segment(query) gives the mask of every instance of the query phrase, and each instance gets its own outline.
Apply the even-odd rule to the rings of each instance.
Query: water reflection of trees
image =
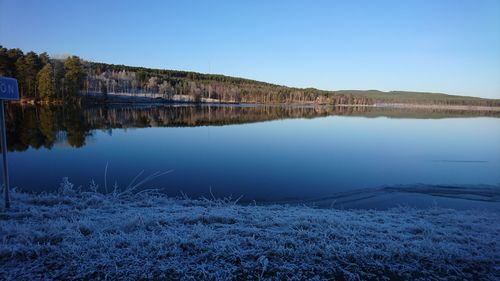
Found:
[[[7,143],[9,150],[22,151],[26,150],[31,147],[37,149],[43,147],[51,149],[56,142],[67,143],[74,147],[80,147],[85,145],[85,138],[90,132],[90,128],[84,117],[82,108],[76,105],[56,106],[31,106],[9,105],[6,110],[7,134]]]
[[[311,106],[307,107],[289,106],[246,106],[202,105],[196,106],[184,105],[128,106],[121,105],[96,106],[84,108],[78,105],[52,106],[24,106],[12,104],[7,107],[7,129],[9,150],[22,151],[31,147],[37,149],[43,147],[50,149],[57,143],[74,147],[80,147],[85,145],[86,138],[94,129],[109,130],[116,128],[159,127],[212,126],[249,123],[280,119],[297,118],[311,118],[334,115],[374,117],[383,116],[394,118],[439,118],[471,116],[498,116],[499,112],[480,112],[434,109],[430,110],[416,109],[384,109],[368,107],[353,107]]]
[[[190,106],[183,105],[179,106],[160,106],[138,107],[98,107],[86,109],[84,113],[86,119],[92,128],[106,129],[111,128],[142,127],[184,127],[195,126],[240,124],[287,118],[310,118],[329,115],[333,112],[331,107],[290,107],[268,106],[214,106],[216,105]]]

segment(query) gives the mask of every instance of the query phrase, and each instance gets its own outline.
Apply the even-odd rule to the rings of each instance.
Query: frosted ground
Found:
[[[500,213],[432,208],[425,209],[399,208],[385,210],[340,210],[278,205],[264,206],[234,204],[236,200],[168,198],[153,191],[137,193],[115,191],[107,195],[96,192],[97,186],[91,185],[92,191],[77,191],[66,178],[58,194],[45,194],[35,195],[14,191],[12,195],[13,209],[0,212],[0,280],[37,280],[70,279],[87,280],[106,279],[135,280],[139,279],[228,280],[290,279],[383,280],[500,280]]]

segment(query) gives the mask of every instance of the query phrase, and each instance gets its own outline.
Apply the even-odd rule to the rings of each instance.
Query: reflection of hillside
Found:
[[[56,106],[30,106],[10,105],[7,109],[7,123],[8,145],[10,150],[22,151],[31,147],[37,149],[43,147],[48,148],[65,143],[73,147],[80,147],[85,145],[88,136],[93,129],[102,129],[146,127],[221,126],[219,125],[240,124],[291,118],[311,118],[334,115],[341,116],[378,117],[383,116],[391,118],[441,118],[460,117],[493,116],[498,117],[499,112],[477,111],[465,111],[437,109],[407,109],[362,107],[300,106],[246,106],[224,105],[146,105],[142,106],[118,105],[97,106],[84,108],[76,105]]]
[[[162,106],[136,107],[90,108],[84,111],[86,121],[94,128],[148,127],[164,127],[219,125],[239,124],[289,118],[310,118],[331,115],[335,111],[330,107],[289,107],[267,106],[217,106],[213,105],[193,106]],[[363,110],[363,108],[357,108],[357,110]]]
[[[84,111],[85,118],[92,128],[150,127],[161,127],[221,125],[239,124],[290,118],[311,118],[334,115],[343,116],[377,117],[402,118],[446,118],[455,117],[498,116],[500,112],[432,109],[406,109],[390,108],[354,107],[311,106],[307,107],[295,106],[246,106],[212,105],[195,106],[185,105],[160,105],[156,106],[132,107],[128,106],[100,107],[89,108]]]

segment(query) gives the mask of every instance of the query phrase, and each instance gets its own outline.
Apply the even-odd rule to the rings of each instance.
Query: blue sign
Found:
[[[0,100],[19,100],[19,96],[18,85],[17,80],[13,78],[5,77],[0,76]]]

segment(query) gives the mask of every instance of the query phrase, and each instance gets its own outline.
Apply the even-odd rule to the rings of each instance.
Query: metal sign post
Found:
[[[0,76],[0,116],[1,146],[3,162],[4,193],[5,199],[5,207],[6,209],[10,208],[9,183],[9,179],[7,158],[7,154],[6,129],[5,123],[4,104],[4,100],[19,100],[18,84],[16,79],[12,78],[4,77]]]

